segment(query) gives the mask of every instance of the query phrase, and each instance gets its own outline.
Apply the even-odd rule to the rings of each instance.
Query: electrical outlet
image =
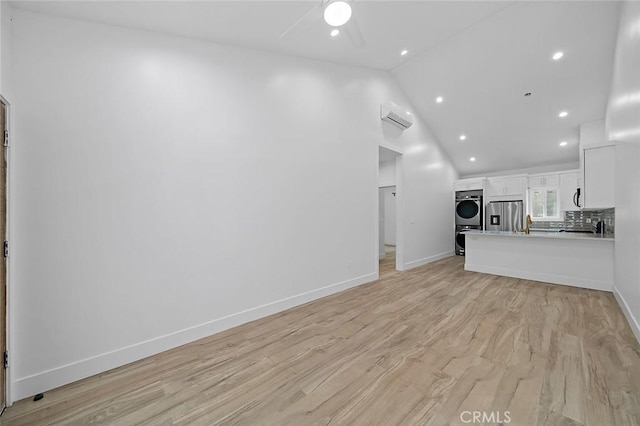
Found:
[[[586,218],[585,222],[588,224],[592,223],[591,222],[591,218]]]

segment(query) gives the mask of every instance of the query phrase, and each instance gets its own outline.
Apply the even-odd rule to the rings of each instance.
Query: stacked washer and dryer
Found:
[[[472,190],[468,191],[457,191],[455,194],[455,253],[458,255],[465,255],[465,239],[464,232],[468,230],[482,230],[483,224],[482,218],[483,202],[483,190]]]

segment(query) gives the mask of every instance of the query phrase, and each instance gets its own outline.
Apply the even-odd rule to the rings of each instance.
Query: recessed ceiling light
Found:
[[[443,98],[442,96],[438,96],[436,99],[437,104],[438,103],[442,103],[444,99]]]
[[[476,158],[475,157],[471,157],[470,160],[472,162],[476,161]]]
[[[352,14],[352,10],[350,5],[344,1],[335,1],[328,4],[324,11],[324,18],[327,24],[334,27],[338,27],[343,25],[348,22]]]
[[[408,52],[408,50],[404,49],[406,50],[402,50],[400,54],[403,56],[407,54]]]
[[[558,117],[563,118],[568,116],[568,112],[567,111],[563,111],[558,114]]]
[[[563,141],[559,143],[559,146],[563,147],[568,145],[568,142],[567,141]]]
[[[564,54],[562,51],[557,51],[559,52],[554,53],[552,57],[553,60],[558,60],[562,58]]]
[[[330,35],[333,37],[337,37],[335,36],[339,35],[340,31],[337,29],[333,29],[330,33]]]
[[[462,134],[463,135],[460,135],[459,139],[462,140],[466,140],[466,135]]]

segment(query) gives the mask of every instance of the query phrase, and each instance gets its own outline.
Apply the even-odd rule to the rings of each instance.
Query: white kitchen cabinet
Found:
[[[525,180],[527,178],[521,177],[514,178],[510,178],[506,179],[505,195],[517,195],[524,194],[526,185]]]
[[[519,199],[524,199],[525,189],[526,184],[525,183],[526,177],[522,176],[515,176],[511,177],[490,178],[488,181],[487,192],[488,197],[500,198]]]
[[[505,195],[506,191],[506,179],[488,179],[488,196],[500,196]]]
[[[484,178],[475,178],[473,179],[465,179],[454,181],[454,191],[478,190],[484,189]]]
[[[558,188],[560,185],[560,178],[559,174],[547,174],[543,175],[533,175],[528,178],[529,185],[527,186],[530,188]]]
[[[574,201],[574,196],[579,186],[578,171],[563,172],[559,175],[560,179],[560,209],[563,211],[574,211],[580,209],[581,205],[576,205]],[[580,204],[582,204],[582,199],[580,199]]]
[[[615,147],[612,145],[609,146],[584,149],[583,161],[584,179],[584,185],[583,208],[590,209],[597,209],[610,208],[614,207],[614,177]]]

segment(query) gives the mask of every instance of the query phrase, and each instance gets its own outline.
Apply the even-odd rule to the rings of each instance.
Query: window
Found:
[[[529,194],[529,208],[531,216],[533,220],[546,220],[550,221],[557,220],[557,221],[562,220],[559,210],[558,189],[556,188],[531,188]]]

